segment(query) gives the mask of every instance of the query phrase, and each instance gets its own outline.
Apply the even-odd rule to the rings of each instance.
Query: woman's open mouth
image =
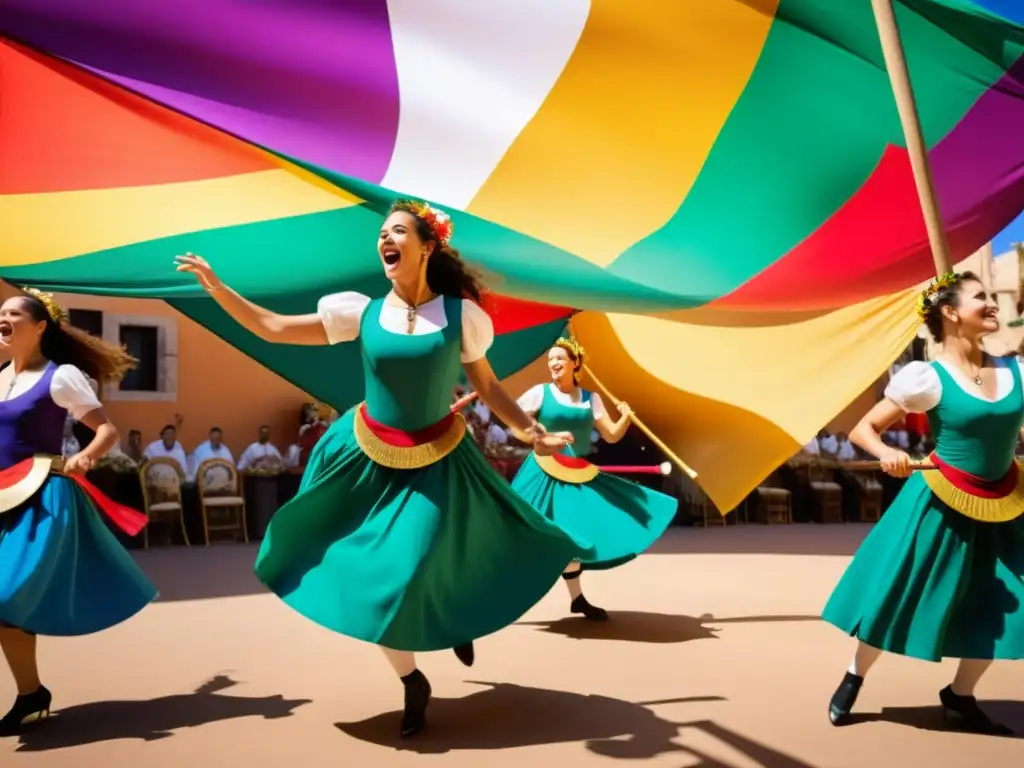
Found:
[[[14,327],[9,321],[0,321],[0,343],[9,343],[13,335]]]
[[[393,266],[399,262],[401,258],[401,252],[395,248],[386,248],[382,250],[382,254],[385,264],[389,266]]]

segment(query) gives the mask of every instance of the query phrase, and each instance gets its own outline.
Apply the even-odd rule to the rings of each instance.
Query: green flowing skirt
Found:
[[[886,651],[934,662],[943,658],[1024,659],[1024,517],[1005,523],[977,522],[951,509],[934,496],[919,472],[908,479],[900,493],[859,548],[824,609],[822,618],[867,644]]]
[[[439,462],[417,470],[394,470],[375,463],[358,447],[353,432],[353,410],[335,421],[312,452],[298,495],[273,516],[254,569],[260,580],[294,610],[324,627],[355,638],[399,650],[430,651],[450,648],[496,631],[516,621],[550,590],[569,561],[589,555],[589,548],[541,516],[514,493],[506,481],[492,469],[468,433],[455,450]]]
[[[524,462],[513,481],[512,488],[528,503],[570,536],[589,542],[593,548],[592,554],[580,559],[584,568],[590,570],[609,569],[630,561],[648,548],[662,535],[677,514],[678,500],[611,474],[600,473],[589,482],[577,484],[557,480],[542,470],[531,453]]]

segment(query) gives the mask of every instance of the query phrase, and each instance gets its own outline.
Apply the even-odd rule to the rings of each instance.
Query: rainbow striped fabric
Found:
[[[161,298],[319,398],[342,409],[360,397],[359,355],[347,351],[267,346],[236,327],[170,262],[185,249],[208,256],[225,280],[253,299],[281,311],[309,311],[319,295],[344,288],[379,294],[386,289],[374,247],[382,212],[397,193],[425,198],[453,212],[456,246],[487,273],[495,290],[496,368],[510,374],[541,354],[571,316],[597,374],[700,473],[705,491],[726,510],[877,377],[915,333],[911,291],[933,271],[924,226],[869,3],[810,0],[558,0],[345,0],[340,2],[204,0],[0,0],[0,277],[52,290]],[[951,246],[959,259],[984,244],[1024,208],[1024,4],[1003,0],[899,0],[897,11]]]

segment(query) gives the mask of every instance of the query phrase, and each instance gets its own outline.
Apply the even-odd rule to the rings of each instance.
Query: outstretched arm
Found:
[[[591,394],[595,418],[595,428],[603,440],[612,444],[619,442],[629,429],[632,410],[626,402],[618,402],[617,407],[619,414],[618,420],[613,421],[604,406],[600,398],[595,392]]]
[[[245,299],[221,281],[215,274],[206,260],[194,253],[176,257],[178,271],[193,273],[202,286],[223,310],[239,324],[252,333],[267,342],[298,345],[325,345],[329,343],[322,320],[317,313],[302,315],[284,315],[273,312]]]

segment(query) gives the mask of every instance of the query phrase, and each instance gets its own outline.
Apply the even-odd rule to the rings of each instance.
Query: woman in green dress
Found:
[[[566,440],[546,433],[501,386],[485,356],[495,334],[489,317],[478,304],[482,287],[449,244],[452,224],[446,214],[423,203],[398,201],[381,228],[376,248],[393,291],[377,300],[352,292],[323,296],[315,314],[284,317],[252,304],[224,285],[203,258],[189,254],[177,258],[179,271],[193,272],[214,300],[241,325],[269,342],[310,345],[355,342],[361,344],[366,400],[340,417],[313,448],[298,495],[274,514],[254,567],[262,582],[292,608],[325,628],[381,646],[406,689],[401,733],[407,737],[422,730],[432,687],[417,666],[414,652],[454,648],[463,664],[473,663],[472,641],[515,622],[549,590],[569,559],[586,556],[590,550],[527,505],[490,466],[467,432],[464,417],[451,413],[450,398],[462,367],[484,402],[505,421],[528,435],[539,453],[561,450]]]
[[[537,419],[549,433],[563,435],[569,443],[561,454],[549,456],[528,456],[511,485],[525,500],[564,530],[590,543],[594,547],[591,557],[572,561],[562,574],[570,594],[570,612],[595,621],[607,620],[608,614],[604,609],[591,604],[583,594],[580,579],[583,570],[609,569],[630,561],[653,544],[664,532],[674,518],[678,507],[677,499],[599,470],[583,458],[591,452],[591,434],[596,430],[601,438],[610,443],[621,441],[629,427],[631,410],[625,402],[618,403],[619,418],[615,421],[609,415],[599,394],[582,389],[579,385],[585,351],[574,338],[560,338],[549,351],[547,360],[552,382],[532,387],[517,401],[523,410]]]
[[[954,680],[938,694],[945,715],[954,714],[963,730],[1007,736],[1009,729],[989,719],[973,696],[977,683],[995,659],[1024,659],[1024,476],[1014,454],[1024,418],[1024,390],[1019,359],[986,356],[981,339],[999,328],[997,309],[980,281],[972,273],[946,274],[920,295],[919,313],[941,349],[934,361],[908,363],[890,381],[883,400],[866,415],[851,434],[852,441],[880,459],[882,469],[890,475],[908,478],[903,488],[860,547],[825,608],[823,618],[859,640],[852,663],[830,701],[829,716],[834,725],[847,723],[867,672],[883,651],[936,662],[948,657],[960,659]],[[926,413],[937,444],[930,461],[937,469],[914,471],[907,454],[883,444],[881,434],[906,413]]]

